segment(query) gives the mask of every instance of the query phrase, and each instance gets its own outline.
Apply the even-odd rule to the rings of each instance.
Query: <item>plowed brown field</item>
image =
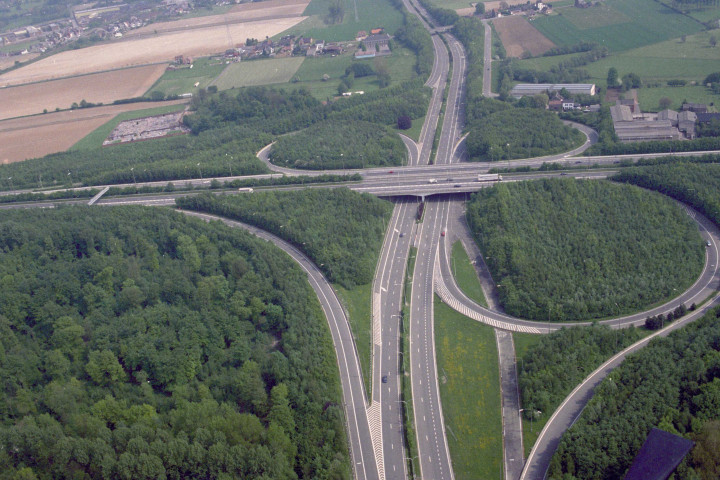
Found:
[[[80,103],[83,99],[92,103],[111,103],[115,100],[142,96],[165,71],[166,64],[159,64],[88,75],[0,89],[0,120],[10,118],[41,113],[46,109],[51,112],[56,108],[67,109],[75,102]]]
[[[120,113],[130,111],[186,102],[186,99],[172,102],[148,102],[120,105],[108,106],[70,111],[51,113],[29,117],[0,121],[0,163],[10,163],[43,156],[52,153],[65,151],[88,134]]]
[[[507,56],[512,57],[520,57],[525,50],[529,51],[533,56],[541,54],[548,50],[555,47],[555,44],[537,30],[522,16],[510,16],[493,20],[493,24],[506,50]]]

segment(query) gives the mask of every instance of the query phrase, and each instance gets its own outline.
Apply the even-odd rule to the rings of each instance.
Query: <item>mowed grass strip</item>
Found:
[[[472,300],[487,308],[487,303],[474,267],[470,261],[469,257],[466,252],[462,242],[458,241],[452,245],[452,264],[453,274],[460,289]]]
[[[457,480],[503,479],[503,448],[500,385],[497,347],[493,329],[478,323],[454,311],[435,297],[434,311],[435,335],[440,391],[449,447],[455,476]]]
[[[709,105],[714,104],[717,106],[720,101],[720,95],[714,94],[710,89],[703,86],[684,86],[682,87],[672,87],[642,88],[637,90],[641,111],[656,112],[661,110],[659,103],[661,98],[669,98],[672,102],[669,108],[676,110],[680,110],[684,101]],[[719,64],[717,69],[720,70]]]
[[[532,22],[535,27],[557,45],[572,45],[583,41],[597,43],[607,47],[612,51],[623,51],[673,38],[696,33],[704,29],[702,23],[680,14],[663,5],[652,0],[607,0],[605,4],[607,8],[611,8],[630,19],[630,22],[607,25],[607,15],[599,15],[594,26],[590,17],[581,22],[584,28],[578,28],[571,19],[580,22],[578,13],[574,12],[568,15],[564,13],[567,8],[555,15],[539,17]],[[587,10],[595,11],[595,6]]]
[[[357,286],[350,290],[344,288],[337,284],[332,285],[338,293],[343,304],[347,311],[350,325],[357,348],[366,392],[370,396],[371,388],[371,360],[372,338],[371,298],[372,284],[368,284]]]
[[[567,19],[575,26],[580,29],[586,29],[595,28],[623,23],[631,22],[632,18],[605,4],[590,8],[567,8],[562,10],[562,15]]]
[[[231,63],[211,84],[217,86],[219,90],[225,90],[242,87],[283,83],[288,83],[298,70],[306,57],[289,57],[287,58],[281,58],[262,60],[243,61],[236,63]]]

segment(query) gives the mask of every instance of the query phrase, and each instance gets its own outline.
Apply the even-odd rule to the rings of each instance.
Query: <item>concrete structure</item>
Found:
[[[519,84],[512,88],[510,93],[513,97],[518,98],[525,96],[535,95],[547,92],[558,92],[564,89],[568,91],[571,94],[595,95],[596,91],[595,84]]]
[[[634,118],[629,106],[623,105],[616,105],[609,108],[613,121],[615,132],[621,142],[639,141],[662,140],[672,140],[681,138],[679,132],[670,119],[660,119],[655,120],[639,119]],[[672,117],[670,113],[665,115]]]
[[[664,110],[658,113],[658,120],[669,120],[673,126],[677,126],[678,122],[678,113],[672,110]]]
[[[686,110],[688,111],[683,111],[678,114],[678,129],[683,132],[684,132],[686,137],[691,139],[695,138],[695,126],[697,119],[697,115],[692,111]]]

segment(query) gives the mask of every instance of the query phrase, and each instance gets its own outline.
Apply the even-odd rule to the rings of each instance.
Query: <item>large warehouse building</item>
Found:
[[[574,95],[578,94],[595,95],[596,91],[595,84],[517,84],[510,92],[511,95],[516,98],[520,98],[524,96],[530,96],[550,92],[550,93],[559,92],[564,89]]]

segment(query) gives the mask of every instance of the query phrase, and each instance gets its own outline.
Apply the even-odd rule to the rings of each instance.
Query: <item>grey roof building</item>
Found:
[[[547,92],[558,92],[563,89],[567,90],[570,94],[576,94],[595,95],[596,91],[595,84],[518,84],[509,92],[513,97],[518,98],[540,94]]]
[[[670,120],[673,125],[673,126],[677,126],[678,120],[678,112],[677,112],[673,110],[665,109],[667,110],[663,110],[658,113],[658,120]]]

